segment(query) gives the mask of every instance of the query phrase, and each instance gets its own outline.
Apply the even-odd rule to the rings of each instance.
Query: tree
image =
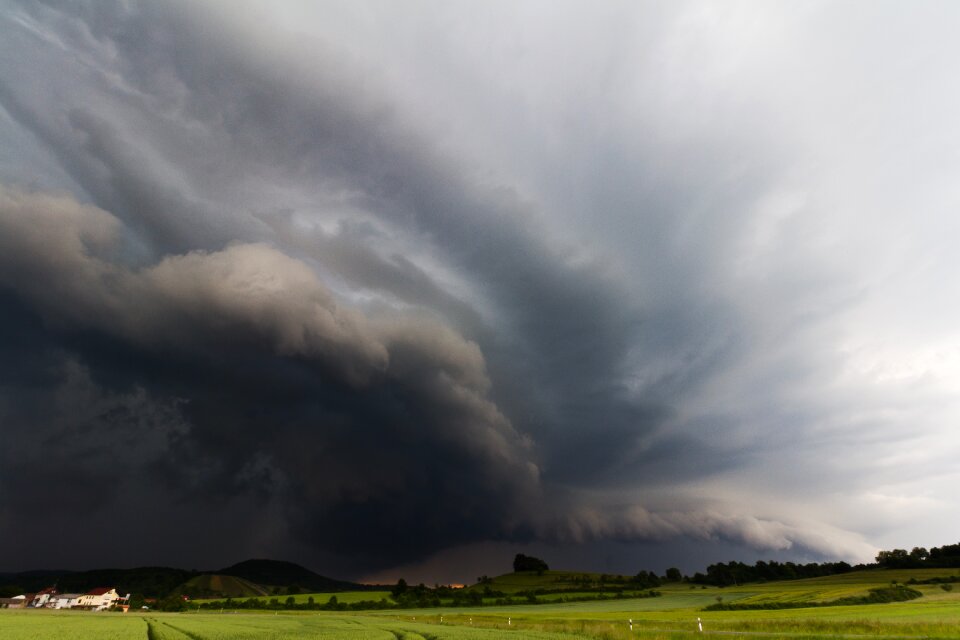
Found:
[[[543,572],[548,570],[549,568],[546,562],[538,558],[521,554],[516,554],[513,564],[514,572],[535,571],[540,574]]]
[[[0,597],[5,598],[12,598],[18,595],[24,594],[27,590],[19,586],[15,585],[9,585],[5,586],[0,586]]]
[[[404,594],[408,589],[408,585],[404,578],[400,578],[395,586],[391,592],[395,598]]]
[[[674,567],[672,567],[667,569],[665,575],[666,581],[671,582],[678,582],[682,580],[682,575],[679,569]]]
[[[183,611],[186,609],[186,605],[183,599],[178,594],[171,594],[157,603],[157,608],[161,611]]]
[[[893,568],[903,567],[909,564],[909,556],[906,550],[902,549],[894,549],[887,551],[880,551],[876,557],[877,563],[884,567]]]
[[[653,571],[641,570],[633,579],[632,581],[641,588],[651,588],[660,586],[660,580]]]

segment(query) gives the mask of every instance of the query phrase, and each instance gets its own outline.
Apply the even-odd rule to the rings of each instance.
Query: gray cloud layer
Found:
[[[854,47],[842,33],[862,17],[855,7],[579,5],[425,4],[417,14],[374,3],[362,8],[326,4],[32,3],[12,4],[0,18],[0,142],[0,273],[4,366],[0,399],[4,431],[14,438],[0,473],[0,509],[23,529],[41,529],[46,517],[31,490],[14,490],[31,471],[88,481],[121,476],[164,512],[209,521],[208,553],[222,523],[260,521],[225,554],[286,548],[353,573],[422,559],[437,551],[482,542],[601,544],[605,541],[713,540],[806,557],[868,558],[875,545],[952,543],[945,525],[928,541],[909,522],[933,522],[952,505],[956,373],[955,307],[938,288],[954,271],[950,143],[960,136],[950,115],[959,98],[944,88],[952,39],[942,30],[944,6],[926,5],[905,23],[892,7],[871,13]],[[130,506],[106,499],[93,516],[62,516],[78,531],[127,522]],[[914,99],[889,89],[908,78]]]
[[[221,251],[168,256],[154,266],[135,270],[96,257],[94,253],[118,253],[119,222],[104,211],[64,198],[6,190],[0,192],[0,279],[5,289],[39,314],[48,330],[70,334],[91,333],[135,351],[148,368],[171,362],[200,371],[153,372],[158,384],[189,397],[189,427],[175,410],[171,415],[183,446],[193,445],[195,452],[156,447],[155,456],[183,456],[171,465],[214,466],[209,474],[189,468],[186,490],[204,492],[210,482],[218,489],[277,491],[310,526],[310,538],[335,540],[338,550],[374,554],[376,538],[395,525],[404,532],[395,538],[393,553],[422,552],[448,540],[472,536],[466,528],[502,535],[516,506],[536,498],[538,471],[528,454],[529,446],[487,397],[489,382],[479,348],[430,318],[393,313],[372,319],[339,304],[306,265],[262,244],[233,245]],[[108,473],[113,428],[107,427],[73,453],[85,459],[94,450],[94,481]],[[92,431],[119,408],[84,409]],[[410,504],[421,501],[457,511],[428,518]],[[58,424],[43,436],[67,446],[76,435]],[[10,460],[7,483],[27,471]],[[146,447],[139,427],[129,439],[136,450]],[[60,393],[70,395],[70,366]],[[181,377],[210,377],[194,387]],[[122,400],[125,420],[136,413]],[[123,459],[131,455],[121,443],[116,444]],[[468,478],[461,487],[452,482],[463,473]],[[367,543],[361,529],[376,532]],[[65,402],[83,404],[83,395]]]

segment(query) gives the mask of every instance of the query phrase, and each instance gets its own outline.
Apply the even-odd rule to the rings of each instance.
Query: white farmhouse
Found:
[[[79,596],[74,607],[96,611],[102,611],[107,609],[114,605],[119,599],[119,595],[114,588],[101,587],[93,589]]]
[[[76,605],[81,594],[75,594],[65,593],[63,594],[57,594],[50,597],[45,606],[48,608],[59,609],[70,609],[76,606]]]
[[[117,590],[110,587],[98,587],[89,591],[77,598],[77,603],[73,606],[79,609],[88,609],[91,611],[102,611],[113,606],[120,597],[117,593]]]

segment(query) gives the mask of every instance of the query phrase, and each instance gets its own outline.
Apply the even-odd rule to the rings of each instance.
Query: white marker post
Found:
[[[629,624],[629,628],[631,632],[633,629],[633,623],[632,619],[630,619],[628,620]]]
[[[510,617],[508,617],[508,626],[512,626],[512,618]]]
[[[699,632],[701,633],[703,632],[703,628],[701,619],[702,618],[698,617],[698,624]]]

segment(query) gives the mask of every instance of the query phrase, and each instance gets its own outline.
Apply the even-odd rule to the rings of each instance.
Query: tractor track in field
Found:
[[[150,619],[144,619],[147,627],[147,640],[158,640],[156,632],[154,628],[153,624]]]

